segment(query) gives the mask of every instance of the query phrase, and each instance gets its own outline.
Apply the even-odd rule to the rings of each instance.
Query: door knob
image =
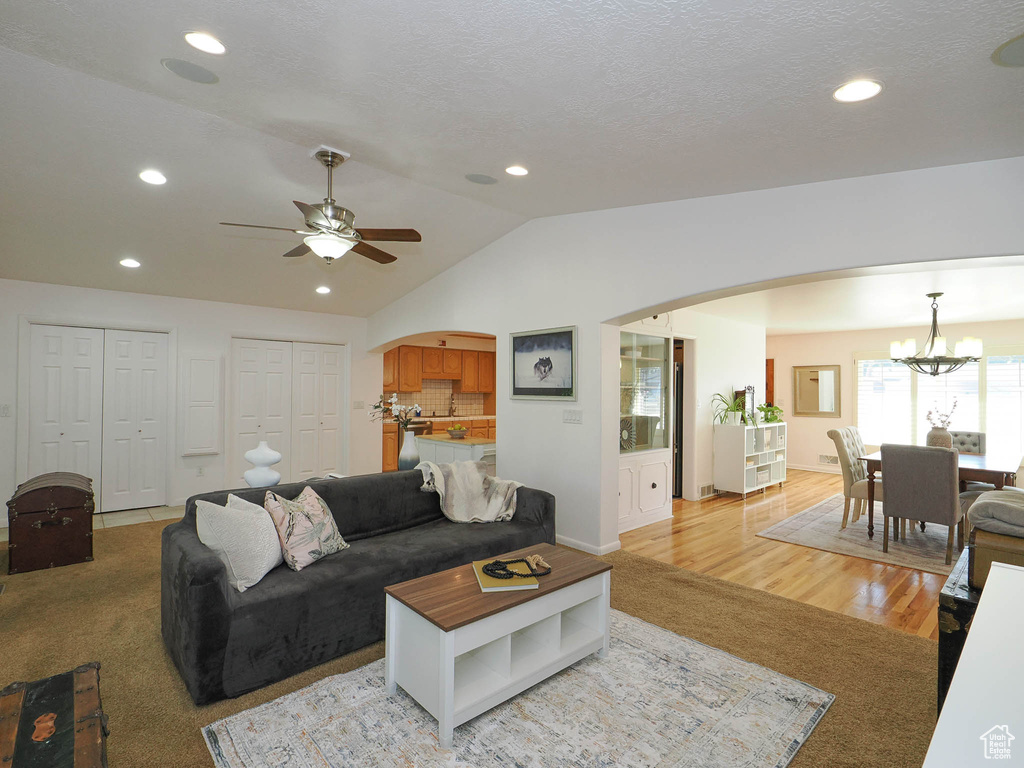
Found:
[[[142,429],[140,429],[137,431],[141,434],[142,433]]]
[[[657,483],[653,482],[652,481],[652,486],[651,484],[652,489],[656,489],[657,487]]]

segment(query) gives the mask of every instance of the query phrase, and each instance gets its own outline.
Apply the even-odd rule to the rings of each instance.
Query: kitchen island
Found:
[[[456,439],[447,434],[433,434],[416,437],[417,449],[421,461],[430,461],[437,464],[459,461],[484,461],[487,465],[487,473],[492,476],[496,474],[496,443],[493,439],[480,437],[468,437]]]

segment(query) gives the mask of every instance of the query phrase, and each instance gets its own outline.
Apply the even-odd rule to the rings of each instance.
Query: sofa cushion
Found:
[[[298,571],[324,557],[345,549],[349,546],[340,534],[330,509],[321,497],[307,485],[294,500],[286,499],[271,491],[266,492],[264,505],[276,525],[284,560],[290,569]]]
[[[241,593],[259,582],[266,574],[282,563],[282,552],[274,522],[264,508],[229,494],[226,507],[203,501],[197,502],[197,533],[202,543],[214,551],[225,565],[229,585]]]

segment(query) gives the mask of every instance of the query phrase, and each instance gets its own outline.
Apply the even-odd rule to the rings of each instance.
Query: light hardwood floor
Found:
[[[945,581],[943,576],[757,537],[760,531],[842,490],[842,481],[839,475],[790,470],[784,487],[773,486],[763,494],[751,494],[745,501],[738,495],[726,494],[699,502],[675,501],[672,519],[621,534],[622,549],[685,568],[932,639],[938,639],[937,615],[938,595]],[[881,526],[879,521],[875,537],[881,547]],[[866,529],[866,516],[856,524]]]

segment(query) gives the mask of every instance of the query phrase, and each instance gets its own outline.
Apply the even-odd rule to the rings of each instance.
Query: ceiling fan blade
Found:
[[[273,230],[292,232],[298,234],[305,234],[302,231],[291,228],[278,227],[259,225],[244,224],[225,222],[219,222],[222,225],[251,228],[255,228]]]
[[[390,263],[396,261],[396,257],[369,244],[364,242],[357,242],[351,250],[379,263],[384,264]]]
[[[282,255],[286,258],[301,257],[311,252],[311,249],[304,243]]]
[[[383,241],[406,242],[421,242],[422,240],[420,233],[413,229],[361,229],[358,230],[361,236],[364,241]]]
[[[298,201],[292,201],[310,224],[316,224],[328,229],[334,229],[331,221],[318,209],[308,204]]]

